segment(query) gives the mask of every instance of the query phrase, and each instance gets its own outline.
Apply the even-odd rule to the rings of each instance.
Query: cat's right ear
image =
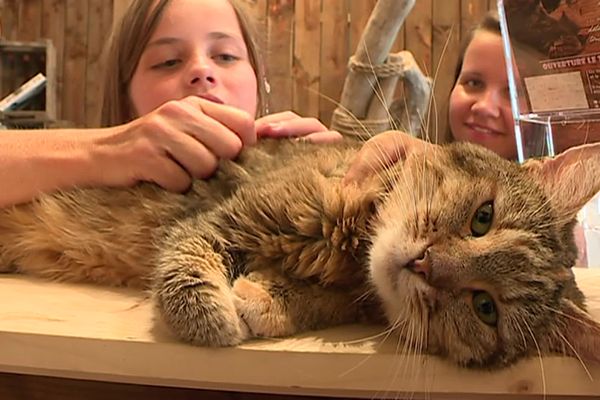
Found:
[[[532,159],[525,162],[523,167],[540,185],[544,189],[554,208],[562,215],[574,218],[577,213],[600,189],[600,143],[595,143],[574,147],[552,158]]]

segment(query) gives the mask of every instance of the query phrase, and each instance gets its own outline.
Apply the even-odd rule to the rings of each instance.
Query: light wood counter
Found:
[[[381,331],[380,327],[351,326],[316,332],[282,340],[257,340],[235,348],[215,349],[199,348],[177,342],[153,323],[150,301],[138,292],[87,286],[44,282],[16,275],[0,275],[0,372],[139,384],[245,392],[375,398],[506,398],[537,398],[544,393],[550,398],[570,398],[578,396],[600,399],[600,365],[588,365],[589,376],[578,360],[558,357],[526,360],[513,367],[493,373],[461,369],[432,357],[408,357],[397,354],[394,338],[384,340],[369,338]],[[600,321],[600,269],[577,269],[577,280],[588,298],[591,313]]]

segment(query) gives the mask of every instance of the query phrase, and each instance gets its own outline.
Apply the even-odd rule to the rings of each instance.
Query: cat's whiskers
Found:
[[[593,323],[583,318],[578,317],[574,315],[566,313],[558,309],[556,309],[547,305],[543,304],[541,306],[548,311],[561,316],[570,320],[586,326],[589,327],[594,327]]]
[[[370,167],[379,172],[380,175],[387,179],[381,179],[386,185],[385,189],[389,192],[392,188],[392,182],[398,180],[392,175],[396,172],[392,165],[386,164],[385,150],[375,142],[375,148],[380,156],[375,160],[376,165]],[[392,129],[398,129],[394,119],[390,113],[389,108],[378,79],[373,70],[373,81],[369,81],[377,98],[381,103],[387,113]],[[399,141],[393,146],[395,153],[393,158],[400,160],[404,158],[401,149],[405,149],[404,137],[400,135],[393,137],[393,141]],[[421,125],[426,127],[423,131],[428,132],[429,120],[430,113],[427,113],[428,119],[421,117]],[[401,175],[405,187],[409,187],[410,183],[405,173]],[[415,131],[413,126],[409,126],[408,131],[414,135]],[[415,196],[413,203],[416,212],[417,201]],[[366,53],[370,63],[372,66],[368,51]],[[408,114],[408,109],[405,102],[405,110]],[[433,100],[433,95],[430,98],[430,105]],[[412,123],[411,119],[407,118],[408,123]],[[423,159],[423,163],[426,163],[426,159]],[[438,134],[436,128],[436,139]]]
[[[383,162],[384,161],[379,161],[379,165],[381,165],[385,168],[380,169],[378,173],[381,181],[385,183],[386,187],[385,188],[387,192],[391,192],[394,187],[394,182],[401,181],[406,188],[409,185],[408,178],[405,173],[398,171],[394,164],[390,165]],[[394,145],[393,148],[398,153],[393,156],[399,160],[403,159],[399,149],[405,147],[404,137],[400,135],[393,136]],[[379,152],[385,160],[383,148],[375,142]]]
[[[395,331],[393,326],[389,326],[381,332],[374,335],[368,336],[361,338],[352,340],[340,341],[341,344],[350,345],[355,344],[359,344],[376,341],[375,343],[375,349],[377,349],[384,345],[385,342],[391,335]],[[363,365],[373,357],[377,352],[373,352],[366,356],[360,361],[339,375],[340,377],[344,377],[357,369]],[[382,339],[377,341],[376,340],[381,338]]]
[[[355,344],[359,344],[373,341],[382,338],[374,344],[376,349],[384,345],[387,339],[394,333],[396,329],[395,324],[392,324],[386,328],[379,333],[361,338],[352,340],[341,341],[340,343],[348,345]],[[341,374],[339,376],[344,376],[350,373],[358,368],[368,361],[372,357],[376,354],[373,352],[365,357],[365,358]]]
[[[390,385],[397,380],[399,376],[406,377],[406,372],[414,368],[404,361],[407,359],[410,359],[410,344],[413,337],[405,331],[409,331],[412,335],[412,321],[409,320],[408,325],[403,325],[402,335],[398,336],[398,340],[396,344],[395,352],[396,356],[395,360],[397,360],[393,375],[392,376],[390,381]],[[384,393],[386,394],[390,391],[388,385],[388,389]],[[402,367],[404,367],[404,371],[401,372]]]
[[[404,101],[404,110],[408,127],[398,126],[397,121],[391,113],[390,110],[391,105],[387,104],[386,98],[382,87],[373,66],[368,49],[365,49],[368,62],[372,69],[373,81],[369,81],[374,94],[380,102],[386,113],[392,130],[400,130],[410,134],[416,137],[420,137],[419,133],[423,132],[427,141],[431,140],[429,132],[429,125],[431,118],[430,112],[427,112],[423,115],[419,114],[419,126],[417,130],[412,124],[412,120],[410,117],[410,111],[408,107],[408,103]],[[435,82],[441,66],[441,61],[448,46],[451,34],[450,34],[443,49],[441,58],[435,73],[433,80]],[[401,159],[401,149],[405,149],[404,144],[400,147],[396,145],[396,159]],[[434,96],[430,96],[428,109],[431,109],[431,105],[436,103]],[[438,130],[436,124],[435,135],[435,143],[438,139]],[[428,72],[426,69],[424,72],[426,76]]]
[[[415,348],[415,355],[422,354],[426,348],[429,329],[429,320],[428,301],[422,296],[426,296],[422,292],[418,291],[418,299],[421,310],[419,314],[421,320],[420,320],[419,324],[420,330],[417,342],[417,346]]]
[[[523,342],[523,348],[525,349],[529,348],[527,339],[525,333],[522,328],[523,324],[526,327],[537,349],[538,354],[538,358],[540,362],[542,376],[542,380],[544,399],[547,392],[543,361],[540,348],[539,347],[535,337],[528,323],[524,317],[518,314],[514,316],[516,317],[511,319],[514,323],[514,325],[518,330]]]
[[[432,94],[429,98],[428,112],[426,114],[426,118],[422,115],[422,127],[421,131],[424,135],[423,139],[428,142],[439,143],[439,126],[437,116],[438,115],[436,98],[434,96],[437,78],[441,70],[442,62],[448,49],[453,32],[454,26],[452,26],[445,42],[440,56],[440,60],[437,65],[433,75],[431,92]],[[422,158],[422,185],[424,193],[421,195],[427,200],[425,220],[429,220],[432,206],[434,190],[432,180],[427,180],[427,160],[431,157],[428,153],[431,148],[425,147],[425,157]],[[432,120],[434,124],[433,131],[433,142],[432,140],[430,126]],[[415,197],[414,203],[415,215],[418,204]],[[440,155],[434,152],[434,157],[433,161],[438,161],[434,159]]]
[[[346,107],[340,102],[307,86],[307,90],[330,102],[341,109],[347,115],[352,119],[354,123],[361,127],[362,131],[355,132],[357,138],[361,141],[367,141],[372,135],[367,126]],[[374,94],[386,111],[389,122],[392,129],[398,129],[394,119],[389,110],[389,106],[387,102],[378,78],[372,67],[372,79],[368,81],[373,90]],[[374,147],[378,155],[373,161],[369,160],[369,170],[380,173],[388,167],[386,152],[381,145],[374,143]],[[397,152],[396,157],[400,160],[400,148],[404,148],[404,142],[401,147],[397,147]],[[366,52],[369,63],[372,66],[368,50]],[[392,187],[385,187],[389,191]]]
[[[419,372],[419,368],[414,365],[419,361],[418,356],[420,353],[419,349],[422,347],[417,342],[418,338],[424,336],[421,334],[419,335],[416,331],[422,329],[411,316],[415,315],[413,310],[405,310],[405,312],[397,317],[390,329],[398,332],[397,338],[396,351],[397,360],[395,370],[391,379],[390,385],[400,377],[404,380],[414,381]],[[410,308],[415,307],[411,300],[405,307]],[[390,391],[389,388],[384,391],[385,398]],[[413,371],[410,377],[408,371]],[[407,358],[410,362],[406,362]]]
[[[352,304],[354,304],[359,303],[373,295],[376,295],[376,290],[373,284],[370,287],[366,288],[364,292],[357,297],[357,298],[353,300]]]
[[[425,221],[430,221],[431,212],[432,208],[434,193],[435,189],[433,186],[433,178],[432,174],[425,174],[425,170],[423,176],[424,181],[423,185],[426,193],[424,195],[426,200],[426,210]],[[431,179],[425,179],[428,175]],[[423,164],[425,165],[425,160]],[[427,168],[423,168],[424,170]]]
[[[390,112],[390,108],[383,93],[383,89],[373,67],[368,50],[369,49],[364,49],[370,66],[371,64],[373,79],[368,81],[371,86],[374,94],[379,101],[386,112],[392,129],[397,129],[399,128]],[[371,166],[371,168],[377,171],[385,177],[386,174],[389,179],[383,179],[382,181],[386,183],[386,191],[391,191],[392,182],[396,179],[391,174],[394,172],[393,165],[389,165],[383,160],[386,160],[385,151],[381,146],[376,143],[376,149],[380,156],[376,161],[377,165]],[[399,135],[393,138],[394,142],[398,140],[401,142],[393,146],[395,152],[394,159],[401,160],[403,155],[401,149],[405,148],[404,138]],[[407,188],[409,184],[408,179],[405,174],[401,174],[405,185]],[[408,126],[408,133],[415,133],[412,126]],[[405,102],[405,111],[408,115],[408,108]],[[407,117],[408,124],[412,123],[411,119]],[[424,124],[424,119],[421,118],[422,124]],[[427,126],[428,128],[429,121],[427,121]]]
[[[542,380],[542,384],[543,398],[546,399],[547,389],[545,370],[542,353],[541,349],[537,340],[534,333],[529,324],[524,318],[521,319],[529,334],[536,348],[540,367],[540,371]]]
[[[427,344],[424,340],[428,334],[428,316],[427,307],[422,297],[420,291],[418,296],[416,299],[418,304],[416,306],[421,310],[416,314],[420,317],[418,321],[413,320],[413,331],[415,324],[417,329],[413,336],[413,341],[411,344],[411,352],[409,353],[412,360],[413,367],[411,368],[414,372],[411,381],[418,381],[418,377],[421,371],[417,364],[421,359],[419,355],[423,354]]]
[[[406,205],[412,206],[412,210],[404,210],[414,217],[415,229],[418,229],[419,218],[418,220],[419,201],[427,195],[421,191],[425,185],[420,183],[424,180],[421,176],[421,182],[416,182],[414,177],[420,175],[420,171],[418,170],[412,174],[404,173],[402,175],[404,184],[403,188],[419,188],[419,190],[412,190],[408,189],[398,190],[394,191],[395,196],[394,200],[398,208],[404,209]],[[410,201],[406,201],[406,196],[410,196]]]
[[[439,133],[437,117],[437,104],[434,96],[433,95],[429,97],[429,106],[430,110],[427,114],[427,119],[424,126],[421,130],[425,135],[424,139],[429,142],[431,142],[431,137],[429,127],[431,120],[431,107],[433,106],[435,118],[433,120],[435,121],[434,136],[433,144],[439,142]],[[423,159],[422,163],[423,177],[425,177],[427,161],[430,157],[429,151],[429,147],[425,148],[426,155]],[[435,91],[435,83],[437,80],[437,75],[440,70],[441,61],[437,67],[434,75],[432,93]],[[427,197],[429,201],[428,201],[426,210],[428,215],[431,208],[431,203],[433,199],[433,196]],[[448,43],[450,39],[450,34],[442,52],[442,57],[447,48]],[[427,186],[427,181],[423,179],[423,186]],[[434,162],[436,156],[439,156],[433,151]]]
[[[404,326],[407,320],[405,315],[398,315],[394,321],[390,323],[390,325],[381,332],[375,335],[369,336],[364,338],[347,341],[342,342],[345,343],[358,343],[374,339],[383,337],[380,346],[384,342],[395,332],[400,329],[400,327]],[[371,288],[361,295],[356,301],[357,301],[362,297],[370,296],[370,292],[376,292],[376,288]]]
[[[309,92],[314,94],[338,107],[340,107],[356,124],[360,126],[365,133],[361,135],[360,131],[356,133],[357,139],[364,142],[369,139],[368,130],[365,124],[358,118],[345,106],[340,102],[329,96],[320,92],[319,91],[309,87],[304,88]]]
[[[426,205],[425,210],[424,221],[429,221],[430,211],[431,213],[433,194],[433,190],[428,190],[429,188],[433,189],[432,185],[428,178],[428,175],[426,169],[426,165],[424,164],[423,168],[423,173],[422,177],[423,181],[422,188],[423,186],[423,196]]]
[[[356,339],[340,341],[342,343],[347,345],[352,344],[359,344],[373,341],[377,339],[382,338],[382,340],[375,345],[380,346],[394,333],[394,328],[390,326],[386,328],[380,332],[372,335],[363,337]]]
[[[387,102],[384,91],[381,85],[376,73],[367,47],[363,44],[365,47],[365,53],[367,57],[368,63],[370,65],[373,77],[373,80],[369,82],[374,94],[379,101],[386,112],[390,125],[393,130],[398,128],[390,112],[390,106]]]
[[[593,381],[594,379],[589,370],[583,359],[580,355],[579,353],[568,339],[564,336],[560,330],[561,329],[555,329],[555,334],[560,337],[563,342],[570,348],[572,352],[578,360],[580,364],[584,370],[590,381]],[[565,356],[567,355],[566,353]]]
[[[521,336],[523,348],[525,349],[529,346],[527,346],[527,341],[525,333],[523,330],[519,321],[522,320],[522,317],[517,318],[513,315],[515,314],[510,314],[509,321],[510,322],[511,322],[513,326],[515,326]]]

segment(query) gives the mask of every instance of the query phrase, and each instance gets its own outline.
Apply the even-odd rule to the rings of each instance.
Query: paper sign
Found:
[[[566,73],[530,77],[526,77],[524,80],[531,106],[532,112],[542,112],[560,109],[564,110],[585,109],[589,108],[584,85],[580,72],[570,72]]]

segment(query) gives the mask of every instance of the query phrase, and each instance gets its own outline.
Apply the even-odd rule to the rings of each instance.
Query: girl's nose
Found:
[[[195,58],[191,63],[186,79],[187,83],[191,86],[202,86],[211,87],[216,84],[216,80],[214,72],[210,60],[205,57],[200,56]]]
[[[472,111],[481,115],[492,117],[499,117],[501,113],[501,96],[493,90],[486,90],[477,98],[475,102],[472,106]]]

